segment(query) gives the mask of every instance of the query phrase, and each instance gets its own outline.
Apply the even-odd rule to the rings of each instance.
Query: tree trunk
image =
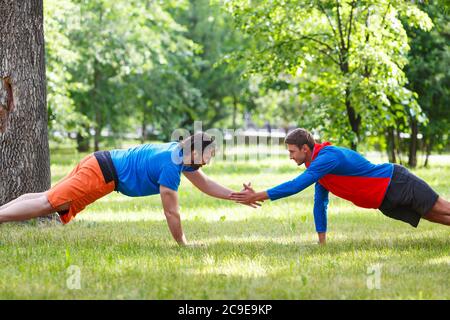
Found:
[[[356,151],[360,138],[360,130],[361,118],[360,116],[356,114],[355,109],[352,107],[351,102],[348,97],[346,92],[346,99],[345,103],[348,116],[351,128],[356,137],[356,141],[354,140],[351,141],[351,149]]]
[[[237,98],[234,94],[233,97],[233,107],[232,124],[233,130],[236,130],[237,110],[238,105]]]
[[[396,145],[397,157],[400,165],[403,165],[403,162],[401,154],[402,154],[402,147],[400,134],[400,130],[398,130],[398,126],[397,129],[395,131],[395,137]]]
[[[99,143],[100,145],[101,133],[101,129],[102,131],[101,124],[101,115],[97,105],[97,109],[95,111],[95,116],[96,124],[94,130],[95,131],[94,138],[94,151],[98,151],[100,150]]]
[[[147,139],[147,129],[146,131],[147,126],[145,114],[146,114],[145,109],[143,113],[142,124],[141,123],[142,127],[141,143],[144,144]]]
[[[49,189],[51,183],[47,124],[48,120],[46,101],[46,92],[43,21],[43,0],[35,0],[17,1],[13,0],[0,0],[0,137],[0,205],[5,203],[25,193],[43,192]]]
[[[429,165],[429,156],[431,155],[432,145],[432,141],[431,136],[430,138],[426,140],[425,147],[425,151],[426,155],[424,165],[424,167],[428,167]]]
[[[387,146],[388,158],[390,163],[395,163],[397,162],[396,155],[396,150],[395,137],[394,130],[392,127],[388,127],[390,128],[387,128]]]
[[[100,87],[99,89],[102,79],[101,75],[100,64],[96,57],[94,63],[94,86],[92,94],[93,105],[95,114],[94,137],[94,151],[99,151],[100,147],[99,146],[101,138],[101,132],[103,125],[103,119],[101,111],[100,99],[99,95]]]
[[[418,133],[418,123],[416,119],[411,119],[411,136],[409,148],[409,156],[408,163],[409,167],[414,168],[417,166],[417,149],[418,141],[417,137]]]
[[[79,133],[77,133],[76,142],[77,140],[77,151],[80,152],[88,152],[90,147],[90,141],[89,137],[85,137],[83,136]],[[89,128],[86,129],[89,130]]]
[[[351,89],[347,86],[345,89],[345,104],[348,118],[351,129],[355,135],[356,139],[352,139],[351,144],[351,148],[356,151],[360,138],[360,134],[361,116],[357,113],[353,107],[350,99]],[[342,73],[347,77],[350,71],[348,59],[349,59],[348,52],[346,49],[342,49],[343,61],[340,66]]]

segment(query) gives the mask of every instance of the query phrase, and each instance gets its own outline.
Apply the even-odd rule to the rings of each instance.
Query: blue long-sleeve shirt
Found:
[[[378,208],[384,198],[385,193],[389,185],[393,169],[393,165],[388,163],[377,165],[373,164],[356,152],[345,148],[332,146],[327,142],[322,144],[316,144],[313,151],[311,163],[306,164],[307,168],[305,172],[294,179],[267,190],[267,194],[272,201],[293,195],[303,190],[314,183],[316,183],[315,189],[314,206],[314,218],[317,232],[326,232],[327,228],[327,210],[329,198],[328,199],[329,192],[347,200],[351,201],[358,206],[366,208]]]
[[[327,231],[327,211],[329,200],[329,191],[317,182],[315,185],[314,206],[313,213],[314,213],[314,217],[316,232],[320,233]]]

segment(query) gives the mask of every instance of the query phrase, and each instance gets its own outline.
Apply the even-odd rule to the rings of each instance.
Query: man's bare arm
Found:
[[[241,203],[245,204],[259,202],[264,201],[269,199],[269,197],[266,191],[256,192],[251,188],[250,188],[244,184],[245,190],[244,190],[240,192],[236,192],[232,193],[231,198],[233,200],[239,203]]]
[[[228,200],[232,200],[231,195],[234,191],[223,186],[217,183],[211,179],[205,174],[200,170],[192,172],[184,172],[184,174],[189,181],[201,191],[211,196],[216,198]],[[254,202],[245,204],[254,207],[260,206],[259,203]]]
[[[216,198],[230,200],[230,197],[233,192],[233,190],[227,188],[217,183],[212,180],[199,169],[199,170],[192,172],[184,172],[184,174],[189,181],[194,185],[201,191],[211,196]]]
[[[182,229],[180,215],[179,213],[178,196],[177,192],[161,185],[160,188],[160,194],[164,211],[170,232],[179,245],[186,245],[187,243],[185,236]]]

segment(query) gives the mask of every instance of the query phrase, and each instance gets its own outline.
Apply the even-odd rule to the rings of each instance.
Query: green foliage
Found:
[[[418,102],[429,120],[426,126],[421,125],[420,130],[424,137],[424,147],[429,149],[427,152],[432,150],[441,151],[449,146],[450,140],[450,107],[450,71],[448,67],[450,64],[450,49],[449,45],[450,27],[450,22],[448,18],[448,13],[442,5],[439,4],[435,5],[427,4],[420,7],[433,19],[435,27],[429,32],[425,32],[412,28],[407,29],[410,39],[411,50],[409,53],[409,58],[410,62],[405,70],[409,80],[409,88],[418,94]]]
[[[69,12],[76,12],[76,6],[69,0],[46,0],[44,8],[44,23],[46,44],[47,96],[50,134],[53,139],[58,139],[63,138],[68,131],[83,131],[83,126],[89,125],[90,122],[88,118],[76,111],[75,103],[70,94],[70,90],[74,90],[75,86],[71,83],[72,75],[69,71],[70,66],[76,65],[80,58],[78,51],[73,46],[68,36],[73,28],[77,23],[78,16],[69,16]]]
[[[132,132],[138,127],[142,129],[144,141],[149,130],[167,140],[174,128],[181,127],[191,130],[194,120],[204,120],[206,128],[248,109],[250,98],[247,88],[247,82],[241,79],[242,68],[226,62],[226,56],[246,45],[238,31],[233,31],[231,18],[216,5],[209,5],[209,1],[115,1],[97,0],[93,1],[69,0],[58,2],[47,0],[46,6],[48,50],[49,106],[58,130],[75,131],[88,135],[94,129],[96,146],[101,138],[100,132],[105,128],[117,138],[122,134]],[[71,126],[74,118],[77,127]]]
[[[400,1],[260,1],[232,0],[224,3],[243,32],[257,40],[257,46],[243,55],[249,62],[250,72],[262,74],[266,77],[277,80],[282,76],[288,75],[294,79],[305,111],[294,113],[297,119],[299,114],[303,116],[297,123],[309,123],[326,135],[337,137],[338,142],[356,145],[360,140],[364,140],[364,134],[374,133],[381,127],[389,126],[397,121],[399,117],[407,117],[409,111],[419,115],[422,111],[416,102],[414,94],[404,86],[407,80],[403,70],[408,61],[407,56],[409,49],[406,33],[400,19],[405,19],[412,26],[426,30],[431,29],[432,23],[426,14],[410,2]]]
[[[241,114],[244,109],[249,109],[251,98],[249,94],[247,81],[242,79],[243,67],[242,63],[230,64],[227,58],[235,52],[242,50],[247,46],[246,40],[239,31],[234,29],[231,17],[227,14],[216,4],[211,5],[209,0],[191,0],[189,10],[180,14],[178,20],[189,29],[186,36],[199,45],[201,49],[190,64],[186,65],[187,71],[186,77],[189,82],[200,91],[203,104],[193,108],[188,118],[183,124],[189,129],[192,125],[194,120],[203,120],[205,127],[209,128],[239,111]]]
[[[385,131],[409,133],[412,120],[420,122],[420,129],[430,150],[440,150],[448,146],[448,77],[446,73],[448,61],[448,6],[445,1],[418,3],[396,0],[369,1],[293,0],[276,1],[218,0],[123,1],[99,0],[45,0],[45,27],[50,127],[53,139],[72,133],[80,133],[78,143],[94,134],[97,147],[131,134],[142,141],[154,138],[167,140],[175,128],[191,129],[195,120],[202,120],[204,129],[214,127],[242,127],[245,112],[249,112],[256,125],[288,128],[293,125],[310,128],[325,139],[354,148],[369,137],[378,137],[377,145],[383,149],[390,144],[384,141]]]
[[[136,115],[148,114],[158,120],[157,116],[162,113],[148,108],[152,101],[144,98],[143,92],[159,90],[164,82],[158,82],[158,74],[174,61],[173,56],[192,56],[195,44],[181,35],[186,30],[175,21],[169,11],[179,6],[185,7],[188,3],[177,1],[156,2],[152,1],[78,1],[81,15],[80,28],[72,34],[73,45],[78,48],[82,57],[82,63],[72,70],[74,77],[79,84],[78,90],[72,92],[80,112],[94,119],[97,136],[106,125],[114,133],[123,132],[130,123],[129,118]],[[177,74],[175,69],[171,69],[172,73]]]

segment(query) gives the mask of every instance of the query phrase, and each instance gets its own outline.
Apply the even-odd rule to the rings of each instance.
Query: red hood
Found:
[[[321,144],[315,144],[312,155],[311,161],[313,161],[317,156],[321,149],[327,146],[329,146],[332,144],[329,142],[325,142]],[[310,164],[310,162],[306,162],[305,165],[308,168]]]

